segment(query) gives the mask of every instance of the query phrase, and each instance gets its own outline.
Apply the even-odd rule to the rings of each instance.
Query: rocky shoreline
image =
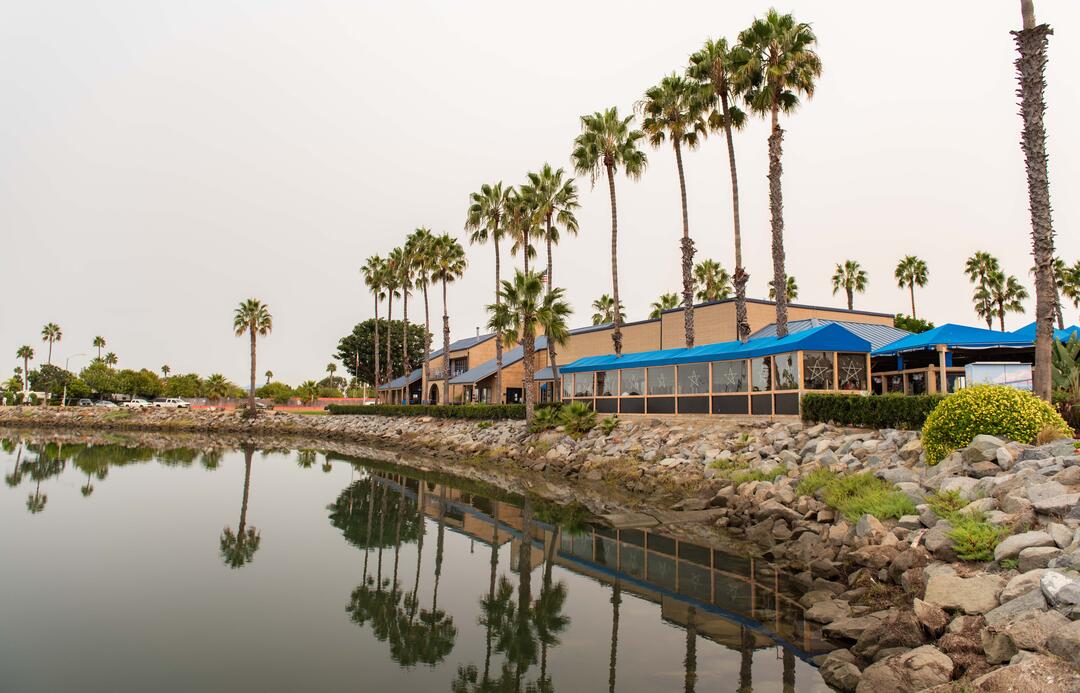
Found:
[[[523,423],[364,416],[308,416],[272,413],[248,420],[232,412],[70,410],[0,407],[0,427],[20,429],[123,431],[255,436],[258,440],[297,437],[343,445],[389,444],[422,454],[412,464],[446,464],[448,472],[472,469],[477,476],[504,473],[545,489],[551,498],[591,496],[590,510],[660,506],[689,510],[716,508],[716,529],[755,545],[755,552],[794,574],[807,591],[802,600],[808,619],[823,624],[826,635],[847,645],[819,661],[825,682],[843,691],[1080,691],[1080,451],[1068,439],[1036,447],[981,436],[934,467],[926,465],[917,433],[905,431],[859,431],[795,422],[697,422],[645,419],[625,421],[607,436],[597,429],[577,438],[558,430],[529,435]],[[869,513],[854,517],[825,502],[826,494],[804,483],[815,474],[844,478],[862,474],[876,475],[911,513],[881,520]],[[964,515],[979,519],[978,529],[1001,533],[991,561],[962,561],[955,531]],[[940,509],[942,498],[957,506],[948,514]]]

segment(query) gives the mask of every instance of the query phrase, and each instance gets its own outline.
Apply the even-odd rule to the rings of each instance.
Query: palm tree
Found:
[[[779,120],[780,112],[791,113],[798,107],[800,94],[812,99],[815,89],[815,80],[821,73],[821,62],[814,49],[816,37],[808,24],[796,22],[791,14],[781,15],[771,8],[764,19],[758,19],[739,35],[740,51],[736,73],[740,82],[746,85],[745,100],[751,110],[760,115],[769,114],[771,121],[771,133],[768,141],[770,201],[774,286],[786,285],[781,159],[783,134]],[[787,298],[780,294],[776,299],[777,337],[787,336]]]
[[[736,298],[736,322],[738,339],[744,342],[749,338],[750,330],[746,306],[746,286],[749,276],[746,272],[742,262],[741,231],[738,182],[732,130],[743,128],[746,115],[733,102],[741,93],[742,87],[734,79],[733,70],[736,63],[736,49],[730,48],[725,38],[716,40],[708,39],[702,49],[690,56],[688,75],[711,87],[714,98],[713,111],[709,119],[710,127],[723,130],[727,146],[729,171],[732,190],[733,228],[735,255],[735,269],[733,280]],[[720,108],[719,113],[715,109],[717,101]]]
[[[171,367],[167,364],[163,364],[160,369],[165,379],[168,379],[168,377],[171,372]]]
[[[616,322],[615,301],[610,294],[604,294],[592,302],[592,307],[595,312],[592,317],[592,324],[596,325],[611,324]],[[618,322],[620,323],[625,320],[625,312],[620,308],[618,315]]]
[[[976,284],[976,290],[973,299],[975,303],[975,312],[986,320],[988,329],[992,327],[994,308],[989,300],[988,281],[991,276],[999,271],[1000,267],[998,259],[986,251],[977,251],[966,260],[964,272],[972,283]]]
[[[658,319],[662,316],[663,312],[678,307],[679,303],[679,296],[674,292],[661,294],[659,298],[650,305],[651,309],[649,316],[650,319]]]
[[[331,387],[335,387],[335,375],[337,368],[336,364],[332,363],[328,363],[326,367],[326,372],[328,373],[328,377],[329,383]]]
[[[391,251],[385,262],[382,277],[383,287],[387,293],[388,303],[387,312],[386,359],[385,373],[387,382],[393,381],[394,374],[391,351],[392,304],[395,296],[400,296],[400,275],[398,269],[395,265],[395,257]]]
[[[787,302],[795,301],[798,297],[798,288],[796,278],[791,275],[786,275],[786,289],[783,299]],[[768,282],[769,290],[768,295],[770,300],[777,300],[774,281]]]
[[[832,276],[833,296],[842,290],[846,293],[848,310],[853,310],[853,301],[854,293],[864,293],[868,283],[868,274],[861,266],[859,262],[854,260],[845,260],[842,264],[838,263]]]
[[[730,296],[731,276],[720,264],[711,259],[705,259],[694,267],[694,279],[697,290],[696,297],[698,301],[707,302],[723,300]]]
[[[492,243],[495,253],[495,297],[496,303],[500,302],[501,271],[500,260],[500,243],[505,233],[505,219],[508,202],[512,195],[512,186],[504,189],[502,183],[498,182],[492,185],[483,184],[479,192],[472,192],[464,229],[471,232],[468,240],[473,244]],[[496,335],[496,365],[495,382],[496,396],[493,403],[502,403],[502,360],[503,346],[501,336]]]
[[[543,281],[540,274],[517,272],[513,281],[504,281],[501,293],[502,302],[486,306],[490,316],[488,327],[503,335],[508,345],[520,341],[522,346],[523,386],[525,391],[526,421],[531,422],[535,407],[535,343],[538,326],[548,338],[562,345],[569,337],[566,319],[573,312],[564,299],[564,292],[560,287],[545,294]]]
[[[49,322],[42,329],[41,336],[43,342],[48,342],[48,351],[47,364],[51,365],[51,354],[54,341],[55,342],[61,341],[62,337],[62,332],[60,327],[55,323]]]
[[[264,374],[264,375],[266,379],[266,385],[269,385],[272,379],[274,374],[271,370],[267,370]]]
[[[1080,308],[1080,259],[1073,266],[1067,267],[1061,272],[1060,287],[1061,294],[1069,299],[1074,308]]]
[[[235,570],[251,562],[260,545],[261,539],[260,533],[255,527],[247,525],[247,516],[249,497],[252,457],[255,449],[251,446],[244,446],[245,466],[244,483],[240,516],[236,533],[229,526],[223,530],[219,541],[221,556],[226,565]]]
[[[377,394],[381,381],[380,358],[379,315],[379,302],[387,295],[385,289],[385,261],[378,255],[373,255],[368,257],[361,271],[365,284],[372,293],[374,298],[375,308],[374,314],[375,322],[374,347],[374,386]]]
[[[104,337],[100,336],[95,336],[91,345],[98,350],[98,355],[97,357],[100,362],[102,356],[101,351],[106,345],[106,341]]]
[[[441,283],[443,304],[443,354],[444,358],[443,379],[443,401],[449,402],[450,356],[450,326],[447,299],[447,285],[463,276],[467,263],[464,250],[460,243],[448,234],[444,234],[436,238],[433,253],[431,280]]]
[[[242,336],[246,331],[250,336],[250,371],[249,408],[253,414],[255,410],[256,364],[256,336],[267,336],[272,330],[272,317],[267,306],[257,299],[247,299],[239,304],[234,313],[233,329],[236,336]]]
[[[1012,32],[1020,55],[1015,64],[1017,68],[1023,125],[1021,142],[1027,174],[1033,257],[1035,262],[1036,324],[1035,364],[1033,376],[1033,388],[1036,395],[1047,401],[1051,399],[1052,383],[1053,307],[1054,279],[1053,275],[1054,241],[1048,177],[1048,161],[1044,120],[1045,104],[1044,100],[1048,37],[1053,32],[1047,24],[1036,25],[1033,0],[1021,0],[1023,25],[1021,31]]]
[[[539,221],[537,211],[537,204],[531,191],[527,186],[523,186],[520,190],[510,192],[506,208],[505,224],[507,234],[512,241],[511,250],[512,255],[522,254],[524,271],[529,272],[529,260],[535,258],[536,250],[532,242],[539,236]]]
[[[218,400],[219,402],[231,393],[233,386],[222,374],[215,373],[210,375],[203,384],[203,392],[207,398]]]
[[[314,380],[303,381],[297,389],[297,393],[300,397],[302,401],[306,401],[310,404],[318,398],[318,385]]]
[[[693,268],[694,244],[689,233],[688,211],[682,151],[684,146],[689,150],[695,149],[707,132],[703,115],[707,104],[707,92],[698,82],[673,74],[663,77],[659,84],[647,90],[644,99],[637,104],[643,116],[642,128],[654,148],[658,148],[670,139],[675,155],[678,174],[682,217],[682,237],[681,241],[685,343],[688,349],[694,346],[694,297]]]
[[[911,317],[916,319],[914,292],[914,286],[925,287],[928,281],[928,267],[924,261],[913,255],[906,255],[897,265],[894,274],[900,288],[908,287],[910,294],[912,312]]]
[[[105,354],[103,359],[103,363],[107,366],[111,367],[117,365],[118,361],[117,355],[113,352],[109,352]]]
[[[401,290],[403,313],[402,340],[402,354],[403,374],[407,376],[411,371],[408,352],[408,302],[415,274],[415,264],[411,253],[413,249],[407,246],[392,249],[389,255],[389,263],[397,276],[397,286]]]
[[[28,345],[20,346],[16,353],[17,357],[23,359],[23,371],[22,369],[23,389],[24,392],[28,391],[29,361],[34,358],[34,349]]]
[[[618,225],[614,176],[620,166],[631,180],[639,179],[647,164],[647,156],[639,149],[639,142],[645,135],[640,131],[631,127],[633,116],[620,118],[616,107],[581,117],[582,132],[575,138],[572,159],[576,172],[581,175],[589,175],[593,187],[602,172],[606,174],[609,190],[612,224],[611,255],[612,281],[614,308],[612,312],[614,327],[612,334],[614,350],[617,356],[622,356],[622,338],[621,329],[623,314],[619,293],[617,258]]]
[[[990,274],[985,283],[976,293],[975,298],[978,305],[987,307],[986,311],[989,315],[980,314],[988,319],[988,323],[996,315],[999,320],[1000,331],[1005,331],[1005,312],[1011,312],[1024,313],[1022,301],[1029,297],[1027,290],[1023,287],[1015,276],[1007,275],[999,270]]]
[[[429,297],[428,288],[431,280],[430,276],[434,259],[434,243],[435,237],[427,227],[419,227],[407,238],[406,245],[413,263],[414,279],[416,286],[421,289],[424,305],[425,334],[424,355],[423,359],[425,377],[430,377],[429,369],[432,339],[430,328]]]

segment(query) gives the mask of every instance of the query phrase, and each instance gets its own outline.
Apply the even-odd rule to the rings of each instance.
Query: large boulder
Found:
[[[931,645],[925,645],[904,653],[891,656],[874,663],[864,671],[856,689],[857,693],[879,693],[883,691],[899,692],[904,691],[919,691],[951,681],[954,666],[951,659]]]
[[[840,619],[823,627],[822,631],[826,638],[839,639],[858,640],[864,631],[878,624],[889,617],[896,610],[889,610],[872,613],[864,616]]]
[[[819,671],[825,683],[836,690],[848,693],[856,690],[862,673],[856,664],[856,658],[847,649],[835,650],[828,655],[819,667]]]
[[[805,611],[804,616],[807,620],[818,623],[827,624],[832,623],[843,618],[848,618],[851,614],[850,604],[846,601],[835,599],[828,599],[814,603],[810,608]]]
[[[940,636],[949,623],[949,617],[940,607],[926,602],[916,597],[913,603],[913,611],[928,635],[933,638]]]
[[[1080,693],[1080,669],[1055,657],[1030,653],[1020,653],[1011,661],[1009,666],[999,668],[973,680],[970,685],[970,690],[987,693]]]
[[[1074,665],[1080,665],[1080,621],[1072,621],[1054,631],[1047,639],[1046,646],[1049,651]]]
[[[1010,579],[1000,595],[1000,599],[1003,604],[1022,595],[1040,586],[1040,582],[1042,575],[1046,573],[1047,569],[1037,569],[1024,572]]]
[[[1066,617],[1055,611],[1046,611],[1035,608],[1015,614],[1003,621],[994,625],[989,625],[981,634],[983,647],[990,663],[1002,663],[1008,661],[1021,650],[1044,651],[1049,636],[1070,623]]]
[[[1022,550],[1032,547],[1052,546],[1056,545],[1053,539],[1047,532],[1039,531],[1029,531],[1007,537],[996,546],[994,553],[994,559],[999,562],[1008,559],[1017,558]]]
[[[1044,546],[1042,547],[1030,547],[1023,550],[1019,553],[1018,568],[1022,573],[1041,568],[1046,568],[1051,560],[1061,555],[1063,551],[1055,546]]]
[[[1040,578],[1040,584],[1043,593],[1050,604],[1056,607],[1065,607],[1080,605],[1080,579],[1070,578],[1061,573],[1054,571],[1048,571]]]
[[[1025,594],[1005,602],[1000,606],[984,615],[988,625],[997,625],[1006,621],[1018,614],[1032,610],[1047,611],[1047,602],[1040,588],[1036,587]]]
[[[912,610],[899,610],[880,623],[865,630],[851,650],[856,655],[865,659],[875,659],[882,650],[897,648],[912,649],[925,643],[926,639],[921,622]]]
[[[941,574],[931,577],[927,584],[924,601],[948,611],[961,611],[968,614],[985,614],[1000,605],[998,597],[1004,585],[1004,580],[997,575],[983,574],[968,578],[964,578],[954,575]]]

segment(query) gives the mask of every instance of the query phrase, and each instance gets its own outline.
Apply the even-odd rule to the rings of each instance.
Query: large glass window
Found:
[[[625,369],[621,371],[621,378],[620,391],[622,396],[636,396],[645,394],[644,384],[645,380],[645,373],[643,368],[637,368],[633,369]]]
[[[803,353],[803,378],[804,388],[818,390],[833,390],[834,362],[834,352],[811,351]]]
[[[565,399],[570,399],[573,395],[573,380],[574,376],[571,374],[566,374],[561,377],[562,385],[561,383],[562,397]]]
[[[665,366],[663,367],[652,367],[648,368],[648,395],[673,395],[675,391],[675,374],[673,366]]]
[[[594,375],[593,371],[586,373],[579,373],[574,376],[574,397],[590,397],[593,395]]]
[[[768,356],[751,359],[751,383],[753,391],[766,391],[771,390],[772,381],[771,378],[771,357]]]
[[[866,390],[867,375],[866,370],[866,354],[838,354],[837,361],[837,368],[839,379],[839,386],[841,390]]]
[[[708,364],[690,364],[678,366],[678,390],[680,395],[707,394],[709,391],[709,368]]]
[[[618,388],[618,371],[598,371],[596,374],[596,390],[597,396],[617,396],[619,391]]]
[[[774,356],[775,374],[775,390],[785,390],[798,389],[798,362],[796,353],[788,353]]]
[[[712,372],[713,392],[730,393],[747,391],[747,369],[745,359],[735,361],[725,361],[713,363]]]

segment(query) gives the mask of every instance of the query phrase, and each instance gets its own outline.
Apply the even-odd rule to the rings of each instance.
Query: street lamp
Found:
[[[65,372],[69,372],[69,363],[71,358],[78,357],[83,357],[87,355],[84,353],[69,355],[65,360]],[[65,378],[61,403],[60,405],[62,408],[66,406],[66,401],[67,381]]]

